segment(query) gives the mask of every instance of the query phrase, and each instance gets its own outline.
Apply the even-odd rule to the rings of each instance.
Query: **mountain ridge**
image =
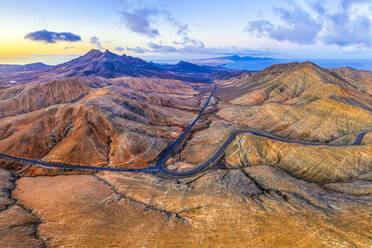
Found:
[[[96,49],[92,49],[84,55],[61,64],[53,66],[45,66],[44,70],[35,71],[4,73],[0,74],[0,81],[9,81],[21,83],[34,82],[45,82],[49,80],[73,77],[88,76],[97,76],[107,78],[117,78],[125,76],[167,79],[174,79],[193,82],[203,82],[207,83],[217,78],[224,78],[229,77],[230,72],[233,77],[237,72],[228,69],[200,66],[182,61],[175,65],[161,65],[146,61],[139,58],[125,55],[120,55],[113,53],[108,50],[102,52]]]
[[[15,72],[34,71],[43,70],[48,68],[52,67],[52,66],[45,64],[41,62],[35,62],[37,63],[32,63],[23,65],[13,64],[0,64],[0,73],[10,73]]]

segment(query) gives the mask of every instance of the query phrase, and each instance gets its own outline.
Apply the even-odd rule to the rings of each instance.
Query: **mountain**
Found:
[[[141,59],[125,55],[117,55],[107,50],[103,52],[93,49],[86,54],[77,58],[62,64],[57,65],[41,71],[35,71],[4,74],[0,74],[0,80],[5,82],[10,81],[15,81],[19,83],[34,82],[44,82],[56,79],[84,76],[90,76],[92,75],[107,78],[116,78],[124,76],[153,78],[174,79],[196,82],[201,82],[212,81],[204,77],[200,78],[196,75],[190,74],[180,74],[160,67],[152,63],[147,62]]]
[[[331,142],[347,134],[358,133],[359,130],[372,129],[372,96],[361,89],[360,85],[351,80],[332,73],[310,62],[273,65],[265,70],[238,78],[234,78],[218,86],[217,95],[223,102],[232,104],[219,112],[220,117],[237,123],[243,123],[253,128],[258,128],[274,135],[293,139],[320,142]]]
[[[265,58],[267,57],[262,58],[258,57],[246,56],[233,55],[231,56],[226,56],[214,58],[214,59],[218,60],[222,60],[237,61],[244,61],[261,60],[272,60],[272,58]]]
[[[152,173],[141,173],[51,168],[0,156],[0,241],[6,247],[48,247],[184,247],[370,247],[372,192],[372,97],[369,90],[372,82],[372,75],[367,71],[360,71],[348,68],[324,69],[310,62],[273,65],[262,71],[242,73],[224,80],[215,80],[215,84],[156,78],[161,73],[186,77],[180,74],[211,75],[209,68],[182,62],[165,68],[133,58],[94,50],[84,56],[38,73],[21,73],[35,77],[33,83],[17,85],[4,84],[0,88],[0,153],[61,164],[96,166],[111,168],[145,168],[154,166],[177,137],[199,116],[198,121],[164,165],[171,172],[189,171],[206,162],[207,167],[195,174],[185,177]],[[200,111],[209,98],[209,105],[200,116]],[[136,77],[120,76],[131,72]],[[214,96],[209,97],[216,84]],[[210,164],[210,157],[217,160]]]
[[[171,71],[178,73],[182,73],[186,74],[191,73],[210,73],[215,71],[224,70],[223,68],[214,67],[206,66],[201,66],[187,62],[183,61],[180,61],[180,62],[174,65],[172,64],[158,64],[158,66]]]
[[[202,79],[206,81],[220,80],[238,76],[244,73],[248,73],[248,71],[238,71],[216,66],[211,66],[199,65],[184,61],[180,61],[179,63],[175,64],[156,64],[157,66],[183,76],[188,77],[193,77]]]
[[[66,74],[66,77],[81,76],[88,76],[93,75],[108,78],[113,78],[122,76],[143,77],[153,77],[153,76],[161,78],[176,77],[176,75],[172,75],[168,72],[152,64],[140,59],[129,56],[123,55],[122,56],[112,53],[108,49],[103,53],[98,50],[91,50],[90,52],[78,58],[57,66],[50,71],[53,73]]]
[[[53,122],[55,113],[67,108],[75,109],[79,105],[79,111],[92,111],[109,125],[113,136],[122,135],[124,125],[129,133],[145,134],[153,138],[158,135],[165,137],[169,135],[160,130],[171,124],[175,130],[189,123],[182,118],[190,120],[202,103],[212,86],[207,84],[187,83],[180,81],[129,77],[109,78],[94,76],[76,76],[86,73],[90,74],[89,65],[107,60],[123,62],[121,56],[93,51],[86,55],[56,67],[52,70],[63,70],[67,68],[80,68],[79,74],[73,74],[73,78],[58,79],[45,83],[9,86],[0,90],[0,131],[0,146],[3,152],[27,153],[28,148],[31,155],[43,147],[31,139],[23,137],[33,125],[41,125],[35,115],[41,115]],[[240,125],[262,130],[273,135],[289,139],[323,143],[337,142],[345,136],[357,134],[361,130],[372,129],[372,96],[364,91],[356,79],[350,79],[307,62],[301,63],[278,64],[260,72],[244,73],[229,79],[217,81],[216,97],[220,99],[209,130],[213,130],[215,120],[223,120],[229,125]],[[193,161],[200,162],[204,156],[194,156],[192,152],[181,153],[186,162],[191,155]],[[58,147],[47,146],[45,151],[39,154],[40,158],[47,155],[50,148],[58,152]],[[44,144],[51,143],[52,133],[46,133]],[[174,67],[199,68],[182,62]],[[107,76],[107,66],[100,66],[98,72]],[[79,154],[80,163],[88,164],[90,160],[84,161],[84,154]],[[17,127],[16,123],[22,123],[26,121],[30,126],[25,125]],[[146,62],[134,59],[139,64],[147,66]],[[77,120],[70,120],[66,127],[73,124]],[[73,160],[65,160],[66,163],[78,163]],[[134,167],[139,166],[134,163],[127,166]],[[217,104],[213,99],[211,106]],[[204,146],[197,149],[202,152]],[[55,130],[55,125],[49,130]],[[185,151],[192,147],[192,143]],[[14,129],[9,127],[15,124]],[[23,145],[26,150],[20,149]],[[23,144],[16,145],[18,141]],[[143,161],[137,163],[144,165]],[[193,137],[198,136],[198,131]],[[112,147],[116,146],[114,141]],[[41,141],[40,137],[36,140]]]
[[[35,63],[23,65],[12,65],[0,64],[0,73],[10,73],[18,72],[37,71],[42,70],[52,67],[43,63],[37,62],[39,63]]]
[[[112,79],[94,76],[53,80],[46,83],[39,83],[11,86],[0,90],[0,152],[19,156],[73,164],[98,165],[120,167],[145,167],[158,156],[161,151],[196,117],[198,111],[213,87],[209,84],[200,84],[175,80],[123,77]],[[196,126],[200,127],[206,125],[206,121],[202,121]]]
[[[252,62],[256,61],[260,62],[265,61],[270,61],[274,59],[270,58],[264,58],[248,56],[230,55],[232,56],[227,56],[211,58],[204,59],[190,60],[189,62],[202,66],[204,66],[221,67],[234,62],[242,62],[247,61]]]
[[[346,79],[350,82],[360,90],[369,94],[372,94],[372,71],[362,70],[358,70],[353,68],[347,67],[341,67],[343,68],[338,68],[328,69],[331,73],[337,77]]]

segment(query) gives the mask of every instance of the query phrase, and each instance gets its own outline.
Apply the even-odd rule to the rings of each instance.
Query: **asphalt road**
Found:
[[[47,167],[67,169],[87,170],[106,171],[122,172],[145,173],[161,174],[178,177],[186,177],[201,172],[210,166],[222,155],[224,151],[237,135],[243,133],[250,133],[254,135],[288,143],[292,143],[297,144],[313,146],[321,146],[342,147],[359,145],[368,131],[361,132],[356,138],[354,142],[350,145],[344,145],[326,144],[311,142],[298,141],[290,140],[250,130],[238,130],[233,132],[224,143],[207,161],[191,170],[183,172],[177,172],[166,169],[165,163],[170,156],[173,150],[179,145],[201,117],[208,106],[216,90],[216,86],[214,83],[214,87],[204,106],[200,111],[197,117],[193,121],[168,147],[162,154],[157,161],[155,167],[152,167],[140,169],[125,169],[105,167],[72,165],[68,164],[63,164],[41,161],[22,158],[0,153],[0,157],[17,160],[23,162],[27,162]]]

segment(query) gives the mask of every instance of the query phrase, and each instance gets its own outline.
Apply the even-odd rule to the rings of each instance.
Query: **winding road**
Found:
[[[167,148],[158,159],[155,166],[153,167],[138,169],[125,169],[105,167],[72,165],[70,164],[61,164],[23,158],[0,153],[0,157],[10,159],[36,164],[47,167],[67,169],[89,170],[122,172],[145,173],[162,174],[171,176],[182,177],[190,176],[200,172],[212,165],[220,156],[237,135],[243,133],[250,133],[254,135],[288,143],[315,146],[322,146],[343,147],[359,145],[368,131],[365,131],[359,134],[351,145],[324,144],[312,142],[294,141],[250,130],[239,130],[232,132],[228,138],[223,144],[207,161],[191,170],[183,172],[177,172],[166,169],[165,163],[170,156],[173,150],[179,145],[201,117],[208,106],[216,90],[216,83],[206,102],[196,118],[192,122]]]

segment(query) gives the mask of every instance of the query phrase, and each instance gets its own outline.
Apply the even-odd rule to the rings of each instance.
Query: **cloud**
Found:
[[[187,36],[185,36],[182,41],[174,41],[173,44],[177,45],[181,45],[185,47],[186,46],[199,47],[203,47],[205,46],[203,42],[195,39],[193,39]]]
[[[325,26],[327,30],[322,37],[324,43],[330,45],[335,44],[341,46],[349,46],[354,45],[358,46],[367,47],[372,45],[372,24],[370,19],[364,16],[358,16],[351,18],[347,13],[342,13],[329,16],[329,21],[326,22]]]
[[[149,50],[145,48],[142,48],[138,46],[134,48],[127,47],[126,50],[131,51],[137,53],[142,53],[149,52]]]
[[[141,8],[143,9],[138,9],[131,11],[121,11],[120,13],[122,17],[127,28],[136,33],[144,34],[145,35],[150,38],[155,37],[159,35],[159,33],[158,29],[150,27],[150,20],[151,16],[157,15],[161,12],[157,9],[155,8]]]
[[[358,3],[363,3],[370,2],[370,0],[342,0],[341,3],[342,7],[346,9],[349,9],[353,4]]]
[[[299,7],[294,8],[296,9],[288,10],[281,8],[276,10],[277,11],[286,24],[282,25],[275,25],[267,20],[251,21],[245,29],[246,31],[251,32],[255,34],[260,37],[264,36],[280,41],[289,41],[294,43],[303,44],[311,44],[315,43],[317,35],[322,29],[322,24],[317,21],[301,8]]]
[[[152,41],[148,42],[146,47],[127,47],[125,50],[137,53],[142,53],[177,54],[203,54],[214,55],[247,54],[262,55],[262,52],[248,49],[240,49],[236,47],[206,47],[202,41],[189,37],[189,26],[173,17],[173,15],[168,11],[154,7],[145,7],[130,9],[131,5],[127,4],[129,10],[119,12],[127,28],[134,32],[147,36],[147,37],[152,38],[160,36],[160,30],[153,24],[160,18],[174,28],[176,32],[175,38],[177,41],[172,41],[165,43],[161,41],[157,42]]]
[[[318,1],[314,1],[316,2],[310,2],[309,4],[310,8],[321,15],[327,14],[326,13],[326,11],[324,7],[322,2]]]
[[[123,47],[119,46],[115,48],[115,51],[121,52],[125,50]]]
[[[192,54],[215,55],[242,55],[259,56],[273,54],[273,52],[272,51],[262,50],[256,50],[245,48],[239,48],[235,46],[229,46],[209,47],[205,46],[203,42],[200,44],[195,46],[191,45],[187,45],[182,47],[178,49],[178,52],[182,54]]]
[[[148,48],[137,47],[133,48],[126,48],[126,50],[131,51],[137,53],[146,53],[173,54],[190,54],[219,55],[236,55],[234,54],[257,56],[273,54],[273,51],[261,50],[255,50],[242,48],[238,48],[234,46],[228,47],[206,47],[202,41],[197,40],[186,37],[181,41],[173,42],[173,45],[167,44],[150,42],[147,44]]]
[[[143,8],[138,8],[130,10],[122,11],[119,12],[124,23],[128,29],[136,33],[142,34],[150,38],[156,37],[160,35],[159,29],[153,26],[156,18],[163,18],[174,27],[177,29],[177,35],[187,35],[188,31],[188,25],[181,22],[174,18],[170,12],[154,7],[141,7]]]
[[[354,14],[351,8],[353,4],[358,3],[365,3],[369,1],[362,0],[345,0],[340,2],[342,7],[338,12],[330,14],[326,12],[318,12],[321,17],[324,21],[324,25],[323,34],[320,35],[320,37],[325,44],[332,45],[337,45],[345,47],[347,46],[368,47],[372,46],[372,22],[370,16],[358,15]],[[372,6],[372,2],[368,3]]]
[[[90,38],[90,43],[94,45],[100,50],[104,49],[98,37],[94,36]]]
[[[47,43],[55,43],[59,41],[63,41],[74,42],[81,41],[81,37],[78,35],[68,32],[59,32],[61,33],[44,30],[39,30],[41,31],[37,31],[26,34],[24,38],[29,39],[35,41],[41,41]]]
[[[314,44],[318,42],[329,45],[368,47],[372,46],[372,22],[370,16],[358,14],[351,8],[357,3],[362,4],[367,3],[366,9],[371,6],[371,1],[367,0],[344,0],[340,1],[340,8],[335,12],[330,13],[324,6],[324,1],[317,0],[307,4],[316,16],[312,15],[310,11],[298,6],[288,10],[283,8],[275,9],[285,24],[274,25],[270,20],[258,20],[249,22],[244,31],[249,32],[259,37],[266,37],[280,41],[287,41],[298,44]]]
[[[163,12],[163,13],[167,18],[168,21],[177,28],[177,35],[184,35],[186,36],[188,32],[188,25],[180,22],[174,18],[172,16],[169,12]]]
[[[158,44],[151,42],[149,42],[148,45],[151,50],[151,52],[160,53],[173,53],[178,51],[178,50],[175,46],[167,45]]]
[[[73,46],[68,46],[63,49],[67,50],[72,49],[76,47]]]

